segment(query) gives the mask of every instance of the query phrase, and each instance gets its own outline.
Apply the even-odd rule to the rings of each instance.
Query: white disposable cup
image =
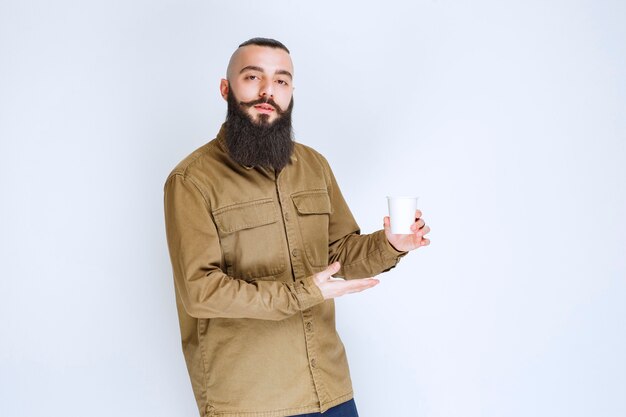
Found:
[[[397,197],[387,196],[388,202],[391,230],[391,234],[411,234],[413,233],[410,228],[415,221],[415,214],[417,207],[417,197]]]

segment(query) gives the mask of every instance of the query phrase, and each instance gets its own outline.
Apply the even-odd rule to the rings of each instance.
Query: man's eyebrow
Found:
[[[291,73],[289,71],[285,70],[279,70],[275,73],[283,75],[287,75],[290,79],[293,79],[293,77]]]
[[[263,68],[257,66],[249,65],[240,70],[240,74],[248,70],[258,71],[260,72],[264,72]]]
[[[250,65],[248,65],[240,70],[240,74],[244,72],[249,70],[261,72],[265,72],[264,69],[258,66]],[[277,69],[276,74],[287,75],[290,79],[294,79],[292,75],[289,71],[285,70],[278,70]]]

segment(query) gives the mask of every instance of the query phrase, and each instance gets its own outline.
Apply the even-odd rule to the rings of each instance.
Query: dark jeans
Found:
[[[358,412],[354,401],[353,399],[346,402],[331,408],[324,413],[313,413],[303,414],[290,417],[358,417]]]

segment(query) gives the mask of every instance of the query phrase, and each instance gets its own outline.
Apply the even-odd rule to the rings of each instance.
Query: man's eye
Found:
[[[289,84],[286,81],[282,80],[277,80],[277,83],[280,85],[285,85],[285,86]]]
[[[259,78],[255,75],[250,75],[246,77],[246,79],[253,80],[255,80]]]

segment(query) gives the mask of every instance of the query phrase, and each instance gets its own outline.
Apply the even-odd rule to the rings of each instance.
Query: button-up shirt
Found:
[[[342,195],[326,159],[311,148],[297,143],[290,163],[279,172],[267,168],[242,166],[229,157],[224,139],[225,129],[223,125],[218,137],[192,153],[173,170],[165,183],[165,213],[167,237],[173,271],[183,351],[201,416],[246,417],[277,417],[322,411],[351,399],[353,395],[346,354],[336,330],[334,300],[324,300],[312,276],[337,260],[342,264],[337,276],[348,279],[374,276],[395,266],[402,255],[389,244],[383,230],[363,236]]]

